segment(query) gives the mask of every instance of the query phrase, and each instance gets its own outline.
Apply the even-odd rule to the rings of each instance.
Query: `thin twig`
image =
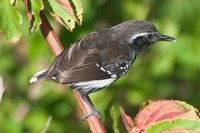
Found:
[[[51,122],[52,118],[52,116],[49,116],[49,117],[45,126],[42,132],[42,133],[46,133]]]
[[[0,102],[1,104],[1,100],[5,89],[3,83],[3,78],[0,74]]]
[[[58,56],[62,51],[63,49],[62,45],[59,40],[55,32],[52,28],[48,21],[43,13],[40,14],[42,21],[42,23],[40,27],[41,29],[41,31],[49,46],[51,50],[54,55],[54,56]],[[87,122],[89,126],[92,133],[105,133],[105,130],[103,125],[100,120],[97,116],[93,115],[87,119]],[[92,110],[83,100],[80,96],[78,92],[77,91],[73,91],[74,95],[79,106],[83,114],[84,115],[92,111]]]

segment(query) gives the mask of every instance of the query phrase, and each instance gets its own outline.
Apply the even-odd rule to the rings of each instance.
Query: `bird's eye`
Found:
[[[148,39],[152,39],[153,38],[153,34],[148,34],[147,37]]]

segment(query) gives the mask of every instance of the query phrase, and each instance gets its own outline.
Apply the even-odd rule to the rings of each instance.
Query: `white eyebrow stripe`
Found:
[[[138,37],[141,36],[148,34],[149,33],[145,32],[143,33],[139,33],[131,37],[131,40],[133,40]]]
[[[140,36],[142,36],[148,34],[159,34],[156,32],[150,32],[152,33],[148,32],[142,32],[144,33],[139,33],[135,35],[134,35],[131,37],[131,41],[135,39]]]

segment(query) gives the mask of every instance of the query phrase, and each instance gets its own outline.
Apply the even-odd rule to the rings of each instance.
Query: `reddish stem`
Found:
[[[59,40],[55,32],[49,23],[46,17],[43,13],[40,13],[40,15],[42,22],[41,27],[40,25],[41,31],[49,46],[51,50],[54,55],[54,56],[58,56],[61,53],[63,49],[62,45]],[[103,125],[100,120],[97,116],[93,115],[87,119],[87,122],[89,126],[92,133],[105,133],[105,130]],[[83,100],[80,96],[78,92],[77,91],[73,91],[74,95],[83,115],[84,115],[92,111],[92,110]]]

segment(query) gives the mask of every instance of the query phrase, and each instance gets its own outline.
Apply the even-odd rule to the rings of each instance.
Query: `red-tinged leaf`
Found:
[[[140,128],[141,129],[143,129],[151,124],[156,123],[154,122],[160,121],[166,119],[170,119],[178,116],[181,115],[187,111],[181,106],[174,102],[175,101],[161,100],[163,101],[159,101],[153,102],[143,108],[136,117],[135,122],[136,120],[136,126]]]
[[[143,130],[152,125],[161,121],[172,119],[183,118],[197,120],[199,120],[199,118],[196,112],[196,109],[192,108],[189,108],[189,106],[187,106],[188,108],[187,109],[176,101],[170,100],[163,100],[159,101],[153,102],[145,106],[137,115],[135,121],[135,128],[136,126],[138,130],[139,128],[139,132],[143,131]]]
[[[124,123],[126,128],[130,133],[131,131],[134,127],[133,122],[130,116],[126,115],[126,114],[123,108],[121,106],[120,108],[120,112]]]
[[[79,24],[79,21],[77,19],[71,4],[69,0],[56,0],[57,3],[66,10],[75,21]]]

